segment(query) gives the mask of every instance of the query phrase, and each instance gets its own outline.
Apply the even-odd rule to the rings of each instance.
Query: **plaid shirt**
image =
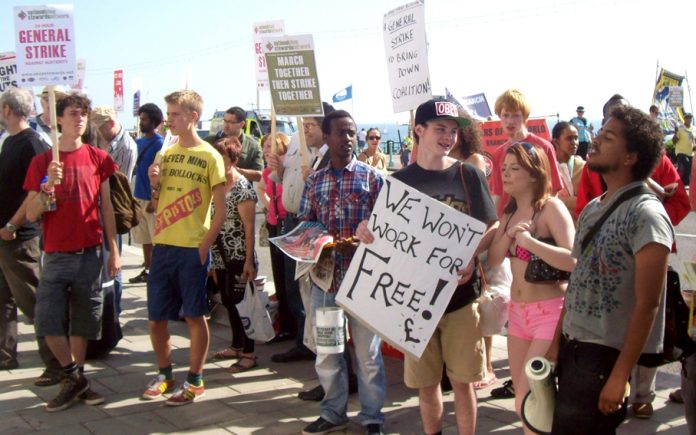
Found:
[[[354,157],[346,167],[338,170],[334,169],[329,165],[309,176],[305,185],[298,215],[300,219],[320,222],[336,240],[353,237],[358,224],[363,220],[368,219],[384,181],[384,176],[374,169]],[[335,265],[331,292],[336,292],[339,288],[354,254],[334,251]]]

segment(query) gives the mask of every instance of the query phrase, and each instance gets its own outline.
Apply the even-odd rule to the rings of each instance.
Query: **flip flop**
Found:
[[[473,383],[473,387],[475,390],[479,390],[484,389],[490,386],[495,384],[497,381],[497,377],[493,376],[480,381],[476,382]]]
[[[227,371],[233,374],[241,373],[258,367],[257,360],[256,356],[248,356],[242,355],[238,361],[230,366]],[[249,360],[253,361],[253,365],[247,366],[240,363],[245,360]]]
[[[241,349],[227,348],[219,351],[214,354],[214,358],[219,360],[232,359],[238,359],[242,357],[242,353]]]

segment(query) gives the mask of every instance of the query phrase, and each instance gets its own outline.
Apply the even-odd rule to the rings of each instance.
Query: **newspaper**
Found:
[[[306,221],[300,223],[297,227],[290,232],[282,236],[269,238],[269,241],[275,245],[282,251],[291,258],[299,262],[317,263],[325,245],[333,242],[334,238],[328,232],[324,226],[317,222],[310,222]]]

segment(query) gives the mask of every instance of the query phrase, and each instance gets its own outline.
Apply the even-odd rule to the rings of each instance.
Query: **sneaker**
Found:
[[[167,380],[164,375],[160,374],[149,383],[141,398],[145,400],[152,400],[162,396],[165,393],[169,391],[173,388],[175,384],[175,380]]]
[[[273,355],[271,359],[273,362],[282,363],[300,361],[306,360],[311,361],[315,360],[316,357],[314,353],[305,348],[294,347],[289,350],[283,353]]]
[[[365,434],[368,435],[384,435],[384,433],[380,424],[372,423],[374,424],[369,424],[365,426]]]
[[[491,390],[491,396],[495,398],[514,398],[515,395],[513,382],[510,378],[509,380],[505,381],[502,386]]]
[[[681,389],[677,389],[669,393],[669,400],[675,403],[681,404],[685,403],[684,402]]]
[[[306,391],[302,391],[298,393],[298,399],[306,401],[322,401],[325,395],[324,389],[320,384],[318,386],[310,390]]]
[[[51,412],[55,412],[63,410],[67,408],[84,392],[89,389],[89,384],[85,377],[75,373],[74,375],[66,376],[62,381],[61,389],[56,397],[49,402],[46,406],[46,411]]]
[[[134,277],[129,279],[129,283],[133,284],[146,283],[149,275],[148,269],[144,269],[140,274]]]
[[[102,404],[105,400],[102,395],[88,388],[87,390],[82,393],[77,397],[81,400],[87,405],[93,406]]]
[[[651,404],[647,403],[635,402],[632,406],[633,412],[636,418],[643,419],[649,419],[653,414],[653,408]]]
[[[199,398],[205,396],[205,391],[203,383],[198,387],[191,385],[186,381],[182,386],[177,389],[165,403],[167,406],[180,406],[192,403]]]
[[[304,428],[302,433],[305,435],[319,435],[341,430],[346,428],[346,424],[335,424],[330,422],[320,417],[315,421]]]

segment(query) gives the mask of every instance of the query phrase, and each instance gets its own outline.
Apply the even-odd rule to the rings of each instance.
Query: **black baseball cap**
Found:
[[[584,106],[578,106],[576,110],[578,112],[583,112],[585,111]]]
[[[450,120],[455,121],[459,127],[466,127],[472,124],[469,120],[459,116],[459,110],[455,104],[445,100],[432,99],[424,103],[423,103],[417,108],[415,116],[415,125],[424,124],[429,121],[437,119]]]

